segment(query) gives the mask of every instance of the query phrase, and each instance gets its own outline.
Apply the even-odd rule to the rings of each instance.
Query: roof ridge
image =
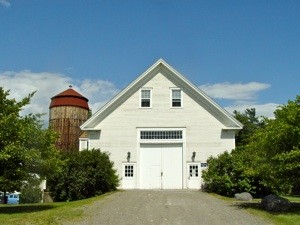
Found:
[[[67,89],[65,91],[61,92],[58,94],[52,97],[51,99],[59,97],[78,97],[86,99],[88,102],[88,99],[84,96],[78,92],[73,89],[74,88],[71,88]]]
[[[49,108],[51,108],[59,106],[73,106],[89,109],[88,102],[89,100],[85,97],[76,91],[71,88],[68,89],[56,95],[51,98],[51,102]]]

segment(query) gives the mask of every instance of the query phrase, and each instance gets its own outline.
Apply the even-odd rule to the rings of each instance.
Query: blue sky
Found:
[[[218,103],[230,112],[235,109],[242,111],[247,108],[255,107],[259,115],[271,116],[275,108],[280,104],[285,104],[289,99],[294,100],[300,89],[300,1],[269,1],[188,1],[151,0],[129,1],[55,0],[50,1],[34,0],[0,0],[0,86],[12,91],[10,96],[18,99],[33,91],[38,90],[26,112],[47,112],[51,97],[68,88],[69,83],[73,85],[75,89],[90,99],[90,105],[94,112],[119,91],[125,87],[161,57],[210,96]]]

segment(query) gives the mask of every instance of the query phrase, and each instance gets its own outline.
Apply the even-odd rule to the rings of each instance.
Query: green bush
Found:
[[[267,187],[264,186],[259,177],[257,171],[252,169],[251,162],[253,158],[249,154],[246,149],[242,147],[238,147],[230,153],[226,152],[222,153],[217,157],[209,157],[208,162],[209,168],[203,172],[202,176],[205,183],[205,191],[212,192],[220,194],[220,195],[232,197],[235,193],[248,192],[255,196],[262,196],[267,194],[270,192]]]
[[[42,199],[42,192],[40,187],[39,186],[41,182],[41,181],[36,175],[32,175],[25,183],[21,189],[20,202],[21,203],[40,203]]]
[[[274,111],[275,119],[270,119],[264,118],[263,121],[258,123],[254,109],[246,110],[246,114],[235,113],[236,118],[241,120],[246,124],[243,130],[237,135],[238,139],[238,147],[230,153],[226,152],[216,157],[211,157],[208,161],[209,168],[203,172],[206,190],[227,196],[231,196],[235,193],[245,191],[249,192],[255,196],[260,197],[272,193],[272,194],[283,195],[299,193],[300,187],[300,127],[300,95],[293,101],[288,101],[288,104],[280,106]]]
[[[119,183],[119,180],[113,167],[113,162],[110,161],[108,154],[96,149],[91,150],[87,150],[76,153],[71,153],[67,154],[64,167],[61,171],[51,175],[47,180],[47,187],[49,190],[54,201],[72,201],[97,196],[116,189]]]

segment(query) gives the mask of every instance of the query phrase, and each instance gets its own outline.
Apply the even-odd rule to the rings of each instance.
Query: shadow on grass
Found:
[[[56,208],[56,206],[46,204],[48,205],[17,205],[11,206],[13,205],[8,205],[0,206],[0,215],[3,214],[11,214],[22,213],[26,213],[37,212],[51,209]]]
[[[247,209],[253,209],[261,211],[263,211],[268,212],[261,206],[260,202],[236,202],[233,206],[240,208]],[[277,215],[285,215],[289,214],[300,215],[300,202],[291,202],[291,206],[290,209],[285,212],[269,212],[270,214]]]

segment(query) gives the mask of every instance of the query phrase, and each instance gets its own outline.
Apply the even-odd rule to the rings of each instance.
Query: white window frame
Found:
[[[139,104],[139,108],[147,108],[145,109],[149,108],[152,108],[152,89],[150,88],[142,88],[141,90],[140,88],[140,93]],[[142,106],[142,100],[145,99],[149,99],[147,98],[142,98],[142,92],[144,91],[150,91],[150,96],[149,101],[150,99],[150,105],[148,106]]]
[[[79,151],[85,150],[89,150],[89,139],[87,138],[79,138]],[[82,142],[86,142],[86,148],[83,148],[82,146]]]
[[[140,133],[140,140],[182,140],[183,138],[183,131],[181,130],[141,130]]]
[[[186,127],[178,127],[170,128],[172,127],[167,128],[166,126],[166,128],[144,127],[137,127],[137,139],[138,143],[184,143],[186,139]],[[141,131],[182,131],[182,139],[141,139]]]
[[[123,175],[123,179],[135,179],[136,175],[136,163],[135,163],[125,162],[127,163],[123,163],[123,173],[122,171]],[[133,176],[125,176],[126,174],[125,170],[126,166],[132,166],[133,168]]]
[[[170,108],[183,108],[183,93],[181,89],[179,88],[170,88]],[[176,91],[174,90],[180,91],[180,96],[181,94],[180,99],[180,106],[173,106],[173,91]]]
[[[188,166],[188,175],[189,177],[198,178],[200,177],[200,173],[201,167],[199,163],[189,163]],[[191,167],[197,167],[197,171],[193,170],[191,172]]]

